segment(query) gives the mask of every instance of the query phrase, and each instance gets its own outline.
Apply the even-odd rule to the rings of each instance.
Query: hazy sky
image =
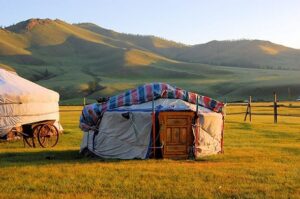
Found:
[[[194,44],[205,43],[212,40],[243,39],[257,39],[268,40],[277,43],[300,49],[300,0],[193,0],[0,0],[0,25],[6,26],[31,18],[49,18],[53,19],[58,18],[70,23],[87,22],[91,22],[103,27],[127,33],[154,35],[187,44]]]

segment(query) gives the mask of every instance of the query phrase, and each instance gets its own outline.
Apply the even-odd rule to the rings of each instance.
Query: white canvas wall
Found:
[[[210,113],[200,113],[199,115],[199,119],[198,128],[194,128],[195,137],[199,138],[195,140],[195,157],[197,158],[201,157],[215,154],[220,153],[222,149],[221,146],[222,139],[223,123],[223,118],[222,114],[212,112]]]
[[[81,150],[87,148],[95,154],[103,158],[124,159],[145,159],[147,154],[148,149],[150,140],[152,122],[151,121],[151,112],[131,112],[129,119],[124,118],[121,114],[127,112],[105,112],[102,119],[101,123],[99,127],[99,131],[96,135],[94,131],[85,132],[83,138],[81,146]]]

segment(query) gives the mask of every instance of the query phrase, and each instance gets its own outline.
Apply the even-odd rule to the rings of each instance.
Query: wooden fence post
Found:
[[[292,101],[291,103],[292,99],[291,90],[289,86],[288,88],[288,97],[289,103],[289,107],[292,107]]]
[[[251,108],[252,98],[253,97],[249,96],[249,113],[250,123],[252,120],[252,113]]]
[[[277,101],[277,97],[276,92],[273,93],[274,97],[274,106],[273,104],[274,112],[274,123],[277,123],[277,118],[278,114],[277,109],[278,108]]]
[[[250,96],[249,95],[249,100],[247,105],[247,109],[245,114],[244,121],[246,121],[247,117],[248,113],[249,115],[250,123],[252,121],[252,117],[251,108],[252,97]]]

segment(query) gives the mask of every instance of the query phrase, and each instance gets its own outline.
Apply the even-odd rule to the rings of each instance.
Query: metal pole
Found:
[[[196,114],[194,118],[193,117],[193,121],[192,128],[196,128],[194,130],[195,137],[193,138],[195,139],[194,142],[194,156],[196,157],[198,146],[198,131],[199,131],[197,121],[198,117],[198,96],[197,94],[196,101]],[[200,132],[199,132],[199,136],[200,136]]]
[[[223,119],[222,124],[221,139],[221,152],[223,155],[224,151],[224,131],[225,119],[223,114],[222,121]]]
[[[198,116],[198,96],[197,94],[196,101],[196,113]]]
[[[153,156],[155,159],[156,155],[156,151],[155,146],[156,148],[156,142],[155,144],[156,140],[155,131],[156,131],[155,124],[155,109],[154,98],[152,101],[152,133],[153,149]]]

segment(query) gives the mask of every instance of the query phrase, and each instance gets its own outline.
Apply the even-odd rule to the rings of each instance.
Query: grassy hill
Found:
[[[205,44],[195,45],[188,48],[181,54],[177,56],[177,59],[185,61],[194,62],[198,62],[217,65],[224,65],[238,67],[256,68],[279,69],[293,69],[300,70],[300,50],[290,48],[280,45],[272,43],[268,41],[256,40],[238,40],[234,41],[212,41]]]
[[[293,69],[300,70],[300,50],[290,48],[267,41],[259,40],[244,40],[222,41],[212,41],[205,44],[202,44],[190,46],[163,39],[153,36],[148,36],[138,35],[119,33],[112,30],[105,29],[94,24],[88,23],[75,24],[75,25],[112,38],[122,41],[126,41],[138,48],[142,48],[165,56],[174,59],[187,62],[198,63],[204,63],[214,65],[253,68],[276,69]]]
[[[22,76],[59,92],[63,103],[80,103],[83,97],[93,99],[101,95],[111,95],[147,82],[161,81],[170,83],[186,89],[191,90],[223,100],[239,100],[244,99],[249,95],[253,95],[254,99],[270,99],[274,90],[278,91],[283,100],[287,98],[289,87],[294,97],[300,94],[300,73],[297,58],[299,51],[293,49],[263,41],[246,41],[220,42],[216,41],[201,45],[189,46],[153,36],[143,36],[119,33],[99,27],[93,24],[88,23],[72,25],[60,20],[40,19],[30,19],[0,30],[0,67],[15,70]],[[285,63],[284,67],[278,63]]]
[[[188,46],[183,44],[153,36],[145,35],[137,35],[121,33],[116,32],[112,30],[110,30],[103,28],[91,23],[82,23],[78,24],[75,24],[75,25],[89,30],[99,34],[104,35],[108,37],[113,38],[120,41],[124,41],[129,44],[134,45],[134,47],[143,50],[147,50],[172,58],[176,57],[179,53],[183,52],[184,49],[188,47]]]

